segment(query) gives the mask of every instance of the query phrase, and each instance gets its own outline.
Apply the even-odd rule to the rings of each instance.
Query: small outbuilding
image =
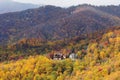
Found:
[[[77,55],[75,53],[71,53],[69,56],[70,59],[75,60],[77,59]]]

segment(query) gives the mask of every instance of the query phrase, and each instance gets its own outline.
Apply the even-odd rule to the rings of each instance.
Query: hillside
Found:
[[[0,80],[120,80],[120,23],[120,11],[119,13],[120,6],[96,6],[88,5],[84,4],[84,5],[73,6],[68,8],[64,8],[52,6],[51,5],[39,7],[39,8],[25,10],[23,11],[6,13],[4,14],[0,14]]]
[[[67,38],[73,38],[71,37],[79,36],[85,34],[93,33],[96,31],[103,30],[113,26],[119,26],[120,24],[120,19],[116,13],[116,15],[111,13],[110,12],[99,9],[94,6],[88,5],[78,5],[80,6],[76,6],[68,8],[63,8],[52,6],[46,6],[35,9],[31,9],[19,12],[18,12],[3,14],[0,15],[0,44],[3,45],[15,43],[20,40],[24,38],[30,39],[31,38],[38,38],[42,40],[61,40]]]
[[[115,5],[111,6],[103,6],[97,7],[101,10],[104,11],[113,15],[118,15],[116,16],[120,17],[120,5],[118,6],[113,6]]]
[[[49,59],[44,56],[30,56],[29,58],[25,59],[21,59],[17,61],[12,61],[0,63],[0,79],[5,80],[13,79],[22,80],[62,80],[119,80],[120,78],[119,74],[120,74],[120,34],[120,28],[119,28],[116,30],[109,31],[103,35],[101,39],[97,42],[95,42],[89,43],[89,44],[86,50],[86,54],[83,53],[82,50],[77,51],[78,59],[74,61],[70,60],[71,59],[59,60],[55,60]]]

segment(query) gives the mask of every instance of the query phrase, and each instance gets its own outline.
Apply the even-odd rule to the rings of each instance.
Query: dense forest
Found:
[[[17,12],[2,14],[0,16],[0,80],[120,80],[120,51],[120,11],[119,13],[120,6],[95,6],[89,5],[83,4],[85,5],[73,6],[68,8],[64,8],[52,6],[44,6],[39,8],[26,10],[25,11]],[[57,57],[62,59],[55,59],[57,53],[61,53]],[[75,57],[73,60],[70,55],[74,53]]]
[[[44,6],[39,8],[26,10],[25,11],[9,13],[4,14],[0,15],[0,44],[2,45],[11,44],[15,43],[24,38],[39,38],[43,40],[58,40],[75,37],[78,36],[83,35],[86,33],[88,34],[97,31],[107,29],[113,26],[119,26],[120,24],[120,14],[119,10],[120,6],[115,6],[117,7],[112,6],[104,7],[99,7],[88,5],[83,5],[75,6],[67,8],[64,8],[52,6],[48,5],[50,6]],[[111,13],[112,12],[114,13]]]
[[[5,61],[1,63],[0,64],[0,79],[3,80],[43,80],[119,80],[120,78],[119,74],[120,72],[120,62],[119,58],[120,54],[120,28],[117,28],[117,31],[116,29],[111,31],[110,29],[107,33],[103,34],[99,41],[93,41],[87,44],[87,48],[83,50],[84,49],[79,49],[75,52],[78,56],[79,57],[75,60],[74,61],[68,58],[63,60],[53,60],[44,55],[43,56],[37,55],[31,56],[17,60]],[[75,46],[73,47],[80,45],[80,43],[76,43],[74,44]],[[81,41],[82,43],[85,41]],[[69,47],[68,44],[67,47]],[[77,49],[76,47],[75,49]]]

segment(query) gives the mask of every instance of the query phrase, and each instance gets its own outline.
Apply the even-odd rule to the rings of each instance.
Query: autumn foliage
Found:
[[[56,60],[48,59],[47,57],[38,55],[34,56],[30,56],[26,58],[22,58],[19,60],[5,61],[1,63],[0,64],[0,80],[119,80],[120,78],[119,73],[120,75],[120,30],[113,30],[115,31],[110,31],[102,36],[101,40],[97,42],[98,41],[90,43],[89,43],[86,49],[81,49],[76,51],[78,58],[77,60],[73,61],[68,58],[69,59],[60,60]],[[64,50],[63,50],[65,54],[68,51]]]

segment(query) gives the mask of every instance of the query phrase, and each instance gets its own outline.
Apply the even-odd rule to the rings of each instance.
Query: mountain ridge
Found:
[[[0,14],[8,13],[11,12],[15,12],[24,10],[33,8],[37,8],[41,5],[29,4],[31,3],[21,3],[11,0],[1,0],[0,3]]]
[[[4,14],[0,15],[0,20],[1,18],[0,25],[0,29],[1,27],[0,34],[0,38],[1,44],[15,42],[23,38],[40,38],[44,40],[57,40],[67,38],[71,38],[76,36],[80,36],[81,34],[92,33],[96,31],[103,30],[109,28],[113,26],[119,26],[120,24],[120,19],[118,15],[114,15],[105,11],[101,9],[99,9],[100,7],[93,6],[89,5],[83,5],[74,7],[66,8],[57,7],[48,5],[49,6],[43,6],[39,8],[26,10],[25,11],[9,13]],[[81,11],[77,11],[79,12],[75,13],[74,12],[79,9],[84,9]],[[107,7],[103,7],[106,8],[107,10]]]

